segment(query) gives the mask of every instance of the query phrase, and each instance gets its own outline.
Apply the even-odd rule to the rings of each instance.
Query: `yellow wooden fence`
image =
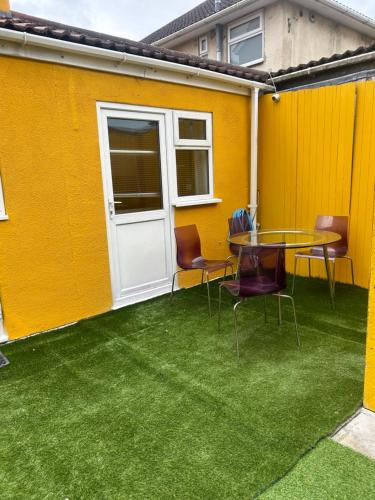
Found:
[[[375,82],[358,83],[282,93],[280,103],[274,103],[269,94],[260,98],[259,185],[259,221],[263,228],[276,228],[313,227],[317,215],[350,215],[349,252],[354,259],[356,285],[368,287],[370,270],[375,168]],[[337,279],[344,282],[351,282],[348,261],[344,260],[337,265]],[[324,276],[323,265],[317,261],[312,267],[313,276]],[[300,261],[298,274],[307,274],[307,263]],[[288,253],[287,261],[288,269],[292,271],[293,255]]]

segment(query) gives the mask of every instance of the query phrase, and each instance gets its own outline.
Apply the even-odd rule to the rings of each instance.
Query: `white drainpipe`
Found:
[[[259,105],[259,88],[254,88],[251,92],[251,150],[250,173],[250,202],[249,207],[254,220],[255,227],[257,223],[258,195],[258,127]]]

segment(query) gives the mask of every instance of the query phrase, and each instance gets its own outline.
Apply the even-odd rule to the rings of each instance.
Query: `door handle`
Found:
[[[118,204],[122,204],[122,201],[118,201],[108,200],[109,213],[111,220],[116,215],[115,210],[115,205]]]
[[[113,219],[115,215],[115,202],[112,200],[108,200],[108,204],[109,212],[110,219]]]

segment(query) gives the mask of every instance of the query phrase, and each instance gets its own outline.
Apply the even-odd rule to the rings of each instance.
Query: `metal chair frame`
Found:
[[[209,275],[210,274],[207,270],[203,269],[202,270],[201,284],[205,283],[204,282],[204,278],[206,278],[207,290],[208,304],[209,312],[209,316],[212,317],[211,296],[210,291],[210,287],[209,282],[210,284]],[[200,269],[178,269],[173,275],[171,293],[171,298],[172,298],[174,291],[174,287],[176,275],[183,272],[196,271]],[[225,280],[227,276],[227,268],[230,267],[232,271],[232,275],[233,273],[233,263],[227,260],[227,264],[224,269],[224,273],[223,278]]]
[[[298,349],[300,349],[301,345],[298,327],[297,318],[294,299],[292,296],[278,292],[279,293],[267,294],[263,295],[264,299],[264,319],[267,324],[267,296],[270,295],[274,296],[278,298],[278,325],[281,326],[282,322],[282,314],[281,299],[284,298],[291,301],[293,312],[297,345]],[[238,330],[237,309],[239,305],[249,299],[255,297],[243,297],[233,305],[234,327],[235,338],[236,344],[237,360],[239,360],[239,341]],[[219,285],[219,300],[218,323],[218,331],[220,334],[221,326],[221,313],[222,291],[223,284],[221,282]],[[239,279],[239,268],[237,268],[236,278]]]
[[[297,267],[298,259],[302,259],[306,258],[308,261],[309,278],[311,278],[311,260],[325,261],[324,255],[320,256],[321,255],[305,254],[300,254],[296,253],[294,257],[294,270],[292,286],[292,295],[294,295],[296,274],[297,272]],[[335,290],[336,282],[335,278],[336,260],[339,259],[345,259],[349,261],[351,266],[352,284],[355,285],[354,268],[352,256],[344,255],[343,256],[327,257],[332,266],[332,280],[333,294],[335,294]],[[328,272],[327,273],[327,279],[329,279]]]

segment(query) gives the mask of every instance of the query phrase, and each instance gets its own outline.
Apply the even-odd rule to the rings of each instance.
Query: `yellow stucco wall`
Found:
[[[9,0],[0,0],[0,11],[4,12],[8,12],[10,9],[10,4]]]
[[[223,204],[201,207],[176,209],[175,225],[196,223],[201,235],[204,254],[211,258],[227,257],[228,252],[226,242],[227,218],[234,209],[247,204],[249,196],[249,158],[250,100],[246,97],[219,92],[13,58],[0,57],[0,85],[2,97],[0,116],[2,127],[0,138],[0,166],[9,221],[0,221],[0,276],[1,296],[6,328],[11,340],[109,310],[112,305],[96,110],[96,101],[103,101],[209,112],[213,112],[215,197],[223,198]],[[182,284],[190,284],[199,277],[193,276]]]

